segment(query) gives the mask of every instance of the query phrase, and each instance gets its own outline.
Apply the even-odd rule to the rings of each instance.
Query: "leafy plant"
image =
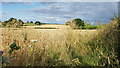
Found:
[[[13,43],[9,46],[10,48],[9,52],[7,53],[12,54],[13,51],[21,49],[20,48],[20,46],[17,46],[15,42]]]

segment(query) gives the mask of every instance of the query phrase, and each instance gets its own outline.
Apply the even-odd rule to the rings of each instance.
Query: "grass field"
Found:
[[[71,60],[71,59],[68,55],[69,55],[66,50],[68,50],[65,48],[69,46],[66,45],[70,45],[73,44],[77,45],[79,41],[83,42],[89,39],[86,37],[89,36],[93,37],[94,34],[95,36],[96,31],[90,30],[89,31],[85,30],[86,31],[78,30],[73,30],[68,28],[70,27],[63,25],[46,25],[42,26],[39,27],[43,27],[49,27],[54,28],[56,27],[60,29],[34,29],[32,25],[31,27],[25,28],[2,28],[2,37],[3,35],[2,43],[4,46],[4,54],[2,54],[6,57],[10,57],[13,56],[17,58],[12,58],[11,63],[9,65],[27,65],[29,62],[31,66],[32,65],[41,65],[48,64],[45,62],[48,62],[50,60],[55,62],[55,60],[60,60],[58,59],[65,60],[68,64],[73,62]],[[14,40],[17,40],[17,45],[21,47],[21,49],[17,51],[16,51],[11,55],[8,54],[9,48],[10,50],[9,45],[13,43]],[[85,46],[81,45],[82,49],[80,50],[81,52],[81,54],[87,52]],[[30,40],[38,40],[35,43]],[[58,54],[59,52],[59,56],[60,57],[54,56]],[[42,58],[44,59],[38,60],[35,59],[39,59]],[[35,48],[35,50],[32,50],[32,48]],[[40,26],[34,26],[34,27],[38,27]],[[81,38],[76,38],[80,36]],[[82,37],[84,37],[84,41],[82,38]],[[24,59],[24,63],[22,62]],[[88,32],[89,34],[89,35],[87,34]],[[31,60],[33,61],[28,61]],[[64,55],[65,53],[66,55]],[[25,57],[27,58],[24,58]]]
[[[25,23],[22,25],[27,26],[35,26],[37,24],[33,23]]]
[[[106,61],[110,61],[110,64],[112,64],[112,59],[115,59],[114,63],[117,64],[118,64],[117,59],[113,57],[117,56],[115,55],[113,46],[116,45],[114,40],[116,39],[113,34],[116,32],[113,32],[114,27],[116,27],[116,24],[112,24],[112,25],[113,26],[109,25],[104,28],[96,30],[81,30],[75,29],[77,30],[72,29],[68,26],[64,25],[50,25],[32,26],[23,26],[26,28],[1,28],[2,32],[2,44],[4,49],[3,60],[3,66],[96,66],[105,64],[105,65],[107,64]],[[11,55],[8,53],[10,49],[10,45],[15,42],[18,45],[16,46],[20,46],[20,49],[18,50],[14,50]],[[34,29],[36,28],[46,28],[44,29]],[[111,55],[112,56],[107,56],[107,54],[111,54]],[[50,28],[58,28],[56,29],[48,29]],[[114,54],[112,54],[110,53],[112,52]],[[110,58],[110,60],[107,59]],[[106,49],[103,48],[105,47]],[[113,49],[110,48],[112,47]],[[108,51],[112,51],[110,52]]]

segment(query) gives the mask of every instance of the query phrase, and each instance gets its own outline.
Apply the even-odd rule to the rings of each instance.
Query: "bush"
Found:
[[[34,23],[37,25],[41,25],[41,22],[37,21]]]
[[[103,25],[85,25],[87,26],[82,26],[78,28],[80,29],[96,29],[101,27]]]
[[[12,54],[13,51],[21,49],[20,48],[20,46],[17,46],[16,43],[12,43],[10,46],[10,49],[8,53],[11,54]]]
[[[85,26],[85,25],[84,21],[78,18],[79,19],[73,19],[72,23],[71,24],[72,29],[73,28],[77,28],[81,26]]]
[[[70,25],[72,23],[69,21],[67,21],[65,25]]]

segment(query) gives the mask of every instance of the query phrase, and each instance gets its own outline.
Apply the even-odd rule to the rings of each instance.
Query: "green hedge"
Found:
[[[84,26],[81,26],[77,29],[96,29],[101,27],[103,25],[88,25]]]

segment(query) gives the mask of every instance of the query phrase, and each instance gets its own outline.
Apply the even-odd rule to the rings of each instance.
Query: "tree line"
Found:
[[[2,26],[5,27],[18,27],[23,26],[25,22],[24,22],[20,19],[17,20],[16,18],[10,18],[9,20],[2,22]],[[41,25],[41,22],[37,21],[36,22],[30,21],[31,22],[27,21],[26,23],[35,23],[37,25]]]
[[[37,25],[41,25],[41,22],[39,21],[34,22],[32,21],[28,21],[25,23],[35,23]]]

